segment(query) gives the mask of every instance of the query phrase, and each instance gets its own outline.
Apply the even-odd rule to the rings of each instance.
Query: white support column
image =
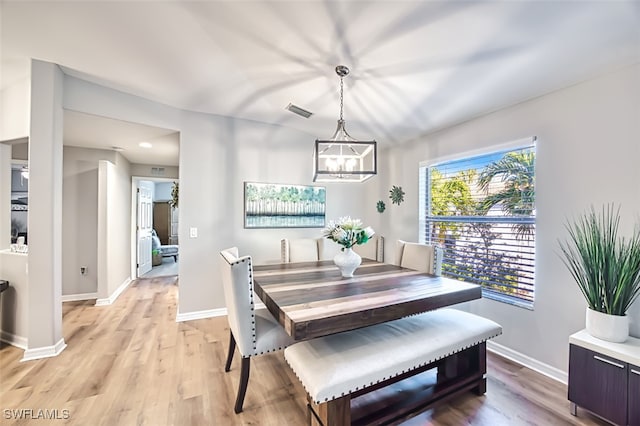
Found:
[[[107,305],[111,303],[109,299],[111,295],[109,292],[109,267],[108,256],[110,252],[109,247],[108,228],[109,216],[108,206],[109,176],[109,171],[110,162],[101,159],[98,163],[98,218],[97,241],[98,245],[97,264],[97,287],[98,299],[95,301],[97,306]]]
[[[11,145],[4,143],[0,143],[0,250],[9,248],[11,233],[11,157],[12,149]]]
[[[66,346],[62,334],[62,316],[61,293],[62,271],[62,189],[63,167],[63,114],[62,101],[64,80],[63,73],[57,65],[32,59],[31,86],[31,107],[29,153],[29,196],[28,239],[29,250],[28,261],[29,304],[28,347],[24,354],[23,361],[58,355]]]

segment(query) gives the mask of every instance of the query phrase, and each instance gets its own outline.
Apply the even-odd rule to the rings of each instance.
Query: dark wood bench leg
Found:
[[[316,404],[308,398],[310,414],[310,426],[347,426],[351,425],[351,399],[350,395],[346,395],[346,396],[320,404]]]
[[[473,390],[474,393],[479,396],[486,394],[486,377],[484,377],[486,375],[486,342],[483,342],[477,345],[477,357],[475,362],[477,362],[478,370],[483,376],[483,378],[479,381],[477,386]]]
[[[477,386],[472,389],[472,390],[476,395],[481,396],[485,394],[486,392],[486,378],[482,378],[478,383]]]
[[[486,379],[484,376],[486,373],[486,342],[481,343],[458,353],[449,356],[439,362],[437,372],[437,379],[438,383],[445,383],[450,380],[453,380],[461,376],[476,373],[480,373],[483,377],[477,380],[477,385],[471,389],[477,395],[482,395],[486,393]]]
[[[458,354],[452,354],[445,358],[440,361],[437,368],[437,383],[443,383],[450,379],[457,377],[459,373],[458,370],[458,362],[459,364]]]

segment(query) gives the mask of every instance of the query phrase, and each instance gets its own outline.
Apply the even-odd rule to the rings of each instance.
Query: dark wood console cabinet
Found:
[[[630,338],[627,342],[619,344],[607,342],[594,338],[583,330],[570,337],[569,383],[568,390],[568,397],[572,404],[572,414],[576,415],[576,406],[583,408],[617,425],[640,426],[640,368],[636,365],[640,363],[640,339]]]
[[[628,399],[628,425],[640,425],[640,366],[629,364],[629,376]]]

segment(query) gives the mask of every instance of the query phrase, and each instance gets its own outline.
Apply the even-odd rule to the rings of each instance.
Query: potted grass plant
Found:
[[[629,308],[640,293],[640,231],[637,227],[629,238],[619,237],[620,208],[614,209],[613,205],[607,205],[598,213],[592,208],[573,222],[565,225],[569,235],[568,241],[560,242],[563,260],[577,283],[587,302],[586,323],[587,331],[595,337],[612,342],[624,342],[629,336],[629,319],[626,314]]]

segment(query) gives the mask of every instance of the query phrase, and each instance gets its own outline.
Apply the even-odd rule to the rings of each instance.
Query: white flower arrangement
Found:
[[[357,244],[365,244],[376,232],[370,227],[363,227],[361,220],[345,216],[336,221],[330,221],[324,230],[324,236],[329,239],[334,241],[343,246],[343,248],[350,248]]]

